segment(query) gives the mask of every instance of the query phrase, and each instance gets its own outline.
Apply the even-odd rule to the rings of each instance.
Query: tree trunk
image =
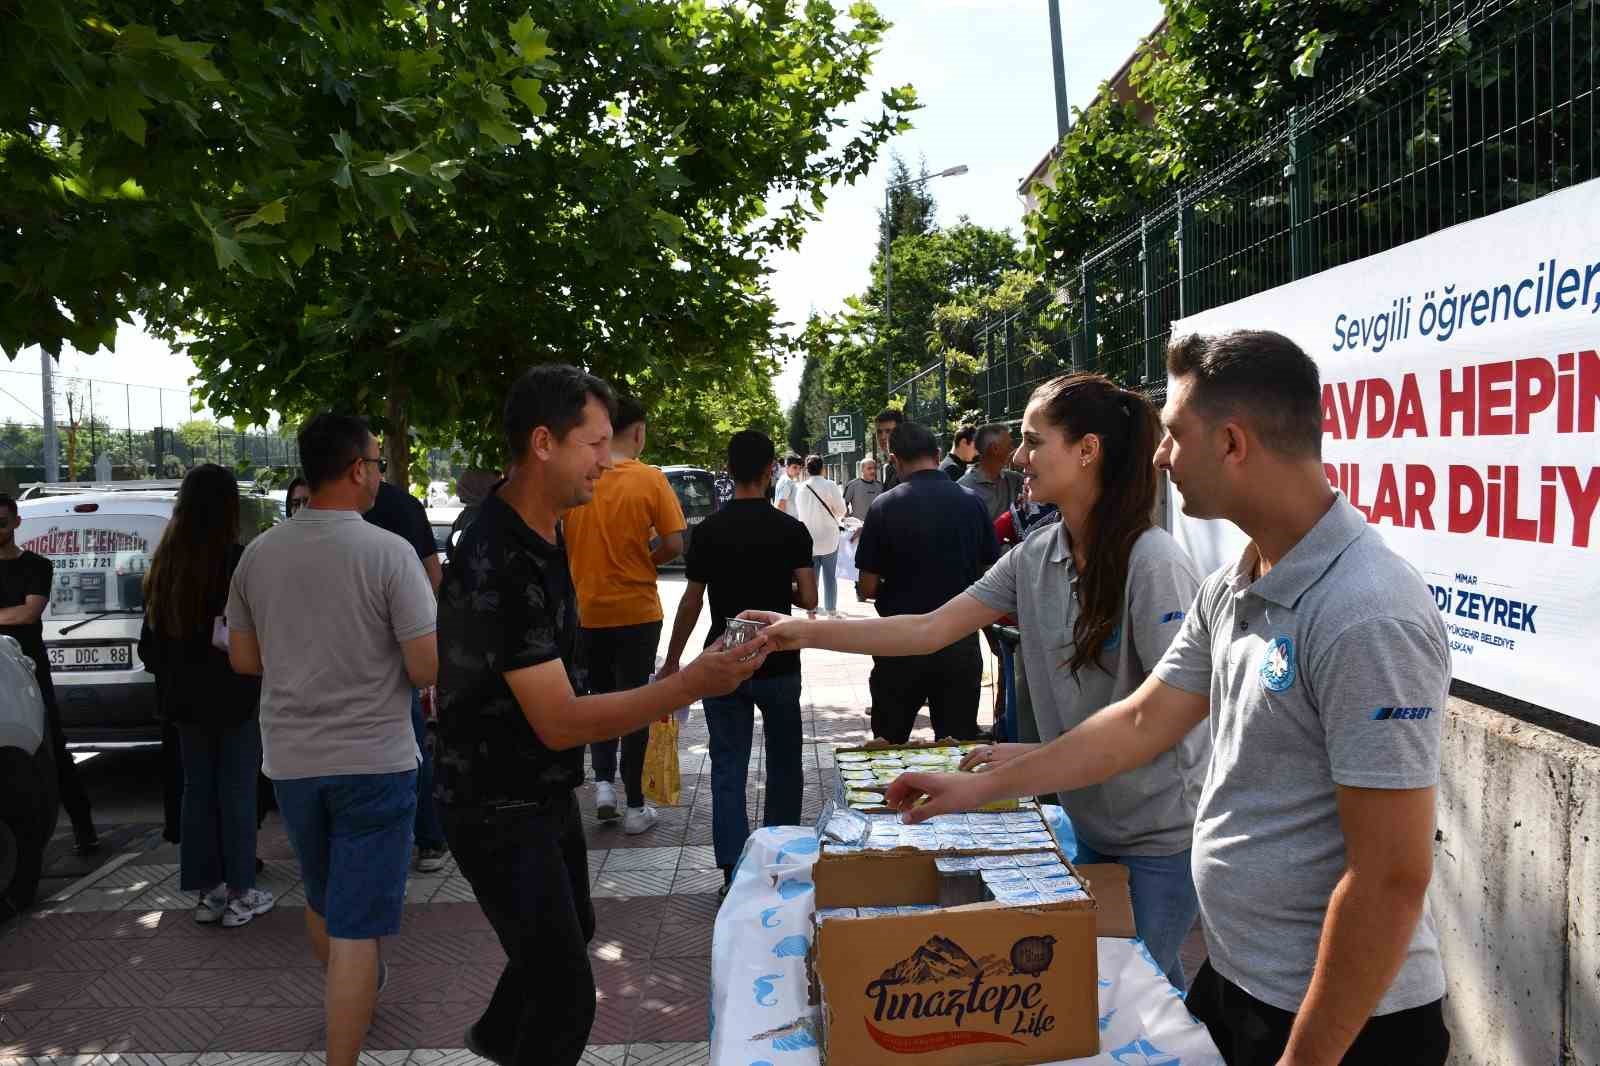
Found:
[[[385,408],[386,430],[384,440],[384,451],[388,461],[387,481],[409,492],[410,479],[409,475],[410,449],[408,412],[409,389],[402,379],[402,370],[400,356],[391,356],[388,369]]]

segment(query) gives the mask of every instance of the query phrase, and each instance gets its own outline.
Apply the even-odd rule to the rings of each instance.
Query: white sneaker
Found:
[[[194,913],[194,920],[201,924],[215,924],[221,920],[228,905],[226,886],[220,884],[211,890],[201,895]]]
[[[249,923],[256,916],[266,913],[274,908],[276,902],[274,894],[267,890],[253,888],[229,900],[221,919],[221,924],[226,928],[233,928]]]
[[[623,821],[624,832],[629,835],[639,835],[655,827],[658,817],[655,809],[647,804],[639,808],[627,808]]]
[[[600,821],[615,821],[619,816],[616,792],[613,784],[609,782],[596,782],[596,789],[595,793],[597,816]]]

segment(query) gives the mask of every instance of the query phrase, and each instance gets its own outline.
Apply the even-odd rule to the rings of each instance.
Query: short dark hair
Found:
[[[749,486],[758,483],[764,474],[769,472],[776,453],[773,441],[765,434],[753,428],[735,433],[730,439],[727,454],[728,471],[737,484]]]
[[[975,438],[975,443],[980,453],[986,452],[990,445],[1002,435],[1009,432],[1009,428],[1006,424],[997,423],[993,424],[986,424],[976,431]]]
[[[796,465],[803,465],[804,461],[800,455],[793,453],[787,453],[782,463],[786,467]]]
[[[612,421],[617,417],[617,400],[611,387],[604,381],[574,366],[566,364],[543,364],[530,368],[513,384],[506,401],[504,412],[504,429],[510,454],[518,462],[526,457],[531,433],[539,427],[547,428],[557,440],[563,440],[582,420],[589,397],[600,400]]]
[[[323,413],[313,417],[302,426],[297,435],[297,447],[305,479],[313,491],[335,480],[359,457],[364,456],[367,441],[372,435],[367,420],[354,416],[331,413]]]
[[[805,461],[805,467],[806,471],[809,475],[816,476],[822,474],[824,465],[821,457],[813,454],[807,457]]]
[[[1289,338],[1273,331],[1241,330],[1212,336],[1190,335],[1173,340],[1166,351],[1169,376],[1193,380],[1190,394],[1199,413],[1208,420],[1234,415],[1251,424],[1267,447],[1282,454],[1299,457],[1320,457],[1322,430],[1320,374],[1315,362]]]
[[[17,502],[11,495],[4,493],[0,493],[0,511],[8,511],[14,514],[18,514],[19,510]]]
[[[647,421],[647,413],[643,405],[631,395],[619,393],[616,397],[616,408],[612,420],[613,433],[619,434],[631,428],[633,425]]]
[[[952,451],[957,446],[963,443],[975,443],[977,431],[976,427],[969,425],[964,425],[957,430],[952,439]]]
[[[924,459],[938,459],[938,443],[931,431],[916,422],[902,421],[894,430],[890,439],[890,451],[900,462],[909,462]]]
[[[876,417],[874,421],[875,425],[887,422],[892,422],[895,426],[899,426],[905,422],[905,415],[902,410],[893,408],[885,408]]]

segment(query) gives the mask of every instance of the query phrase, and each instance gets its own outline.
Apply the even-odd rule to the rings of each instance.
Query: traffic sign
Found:
[[[862,433],[856,413],[839,413],[828,416],[828,434],[830,451],[853,451],[858,449]]]

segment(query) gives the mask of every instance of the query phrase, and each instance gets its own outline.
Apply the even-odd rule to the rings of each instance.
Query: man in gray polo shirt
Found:
[[[1046,747],[979,775],[903,774],[887,795],[909,823],[1005,797],[1078,788],[1110,778],[1167,751],[1209,713],[1213,755],[1196,818],[1192,864],[1211,957],[1192,985],[1186,1005],[1208,1028],[1230,1066],[1442,1065],[1450,1044],[1440,1005],[1446,986],[1425,894],[1431,874],[1441,724],[1451,673],[1445,631],[1422,577],[1390,550],[1344,497],[1330,488],[1320,462],[1320,381],[1316,365],[1290,340],[1272,332],[1244,332],[1176,340],[1168,352],[1169,388],[1157,465],[1169,473],[1190,517],[1233,519],[1253,539],[1238,562],[1207,578],[1166,656],[1137,691]]]
[[[957,480],[957,484],[974,492],[984,504],[991,522],[996,520],[1010,508],[1022,490],[1022,476],[1007,466],[1015,449],[1010,429],[1002,424],[990,424],[980,428],[976,435],[977,458]]]
[[[263,677],[260,715],[265,773],[272,781],[308,896],[305,922],[313,950],[326,970],[327,1058],[328,1066],[355,1066],[383,979],[378,938],[399,933],[411,847],[419,755],[410,715],[413,690],[433,684],[437,671],[435,602],[427,576],[406,540],[361,519],[374,502],[384,464],[376,441],[360,419],[326,414],[309,421],[298,435],[299,454],[313,496],[294,516],[251,542],[234,575],[226,614],[233,670]]]

